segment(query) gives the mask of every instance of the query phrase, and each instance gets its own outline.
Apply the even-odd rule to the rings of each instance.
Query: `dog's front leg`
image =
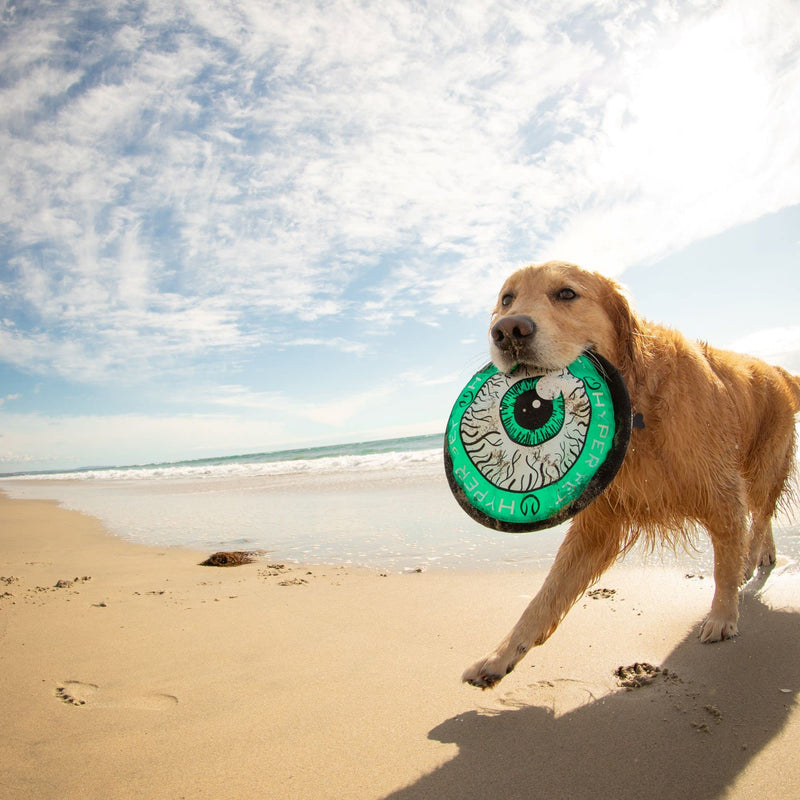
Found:
[[[612,564],[619,552],[620,544],[619,530],[599,524],[595,516],[587,518],[587,511],[575,518],[557,554],[555,561],[540,590],[530,603],[512,630],[494,651],[467,669],[462,676],[463,681],[483,689],[493,686],[509,673],[531,648],[543,644],[555,630],[568,611],[594,581]]]

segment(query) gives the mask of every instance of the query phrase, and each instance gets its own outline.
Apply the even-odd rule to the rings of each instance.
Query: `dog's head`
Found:
[[[629,364],[632,354],[635,319],[621,288],[612,280],[565,262],[548,262],[542,265],[525,267],[512,274],[501,289],[492,317],[489,333],[491,358],[496,367],[507,374],[518,364],[555,371],[566,366],[591,347],[622,370]]]

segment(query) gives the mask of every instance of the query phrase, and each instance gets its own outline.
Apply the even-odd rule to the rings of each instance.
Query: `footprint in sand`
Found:
[[[96,684],[87,683],[75,681],[66,681],[63,685],[56,688],[56,696],[65,703],[78,706],[85,705],[92,696],[96,693],[99,688]]]
[[[559,717],[589,703],[597,701],[601,697],[608,693],[608,687],[597,684],[591,684],[577,679],[563,678],[564,679],[542,680],[509,692],[497,701],[501,706],[522,707],[533,705],[549,708],[555,717]]]
[[[127,708],[154,711],[163,711],[175,707],[179,702],[176,696],[163,693],[144,693],[130,692],[120,689],[105,688],[96,684],[70,680],[56,687],[55,696],[65,703],[76,706],[89,706],[103,708]]]

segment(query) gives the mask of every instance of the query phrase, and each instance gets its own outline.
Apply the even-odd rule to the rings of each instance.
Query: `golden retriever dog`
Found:
[[[619,472],[602,494],[574,517],[544,583],[513,628],[497,648],[464,672],[463,681],[484,689],[502,680],[531,648],[543,644],[582,594],[618,557],[643,537],[650,546],[662,540],[674,546],[698,528],[706,528],[713,546],[715,590],[709,614],[699,629],[701,642],[717,642],[737,635],[738,590],[759,565],[771,566],[776,558],[771,519],[781,498],[787,498],[794,461],[795,415],[800,409],[800,378],[760,360],[690,341],[676,331],[636,316],[618,283],[563,261],[522,268],[510,276],[501,290],[490,326],[491,358],[498,369],[507,373],[520,363],[552,371],[562,368],[591,348],[616,366],[626,383],[637,423]]]

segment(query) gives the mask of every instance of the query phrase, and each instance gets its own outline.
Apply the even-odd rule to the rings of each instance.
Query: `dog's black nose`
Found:
[[[491,336],[496,346],[502,349],[507,349],[515,344],[519,344],[533,336],[536,331],[536,325],[532,319],[525,315],[512,315],[501,319],[491,327]]]

